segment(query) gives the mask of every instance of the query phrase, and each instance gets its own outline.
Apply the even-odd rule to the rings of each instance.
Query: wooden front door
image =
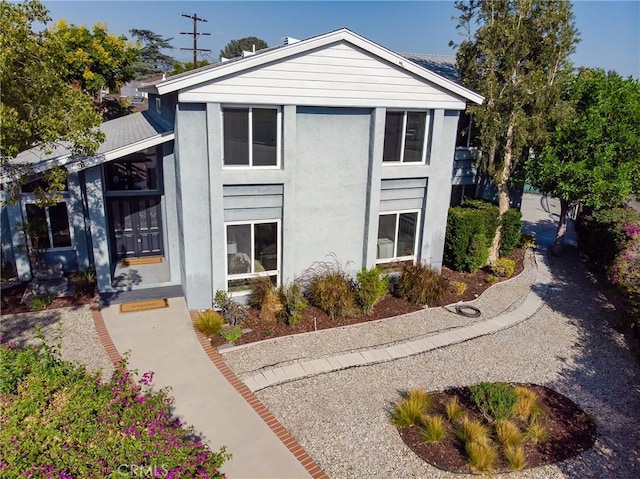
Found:
[[[108,211],[111,228],[111,240],[115,255],[118,260],[131,257],[163,255],[163,244],[161,214],[161,204],[159,196],[147,197],[108,198]]]

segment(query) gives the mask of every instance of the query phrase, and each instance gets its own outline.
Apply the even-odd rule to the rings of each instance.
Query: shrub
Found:
[[[212,309],[210,309],[199,312],[195,324],[196,329],[209,338],[210,338],[219,334],[225,321],[221,314]]]
[[[528,441],[534,444],[538,444],[546,441],[548,437],[548,432],[546,428],[537,422],[534,422],[530,424],[525,433],[525,436]]]
[[[459,281],[457,281],[453,283],[453,287],[455,292],[457,296],[462,296],[466,291],[468,287],[466,283]]]
[[[626,224],[640,224],[640,215],[632,210],[625,208],[612,208],[599,210],[591,214],[583,215],[577,223],[577,227],[580,239],[580,247],[589,257],[591,261],[604,270],[610,266],[618,254],[625,246],[628,238],[625,229]]]
[[[41,311],[46,309],[53,301],[53,297],[49,295],[43,296],[37,296],[30,300],[29,304],[29,308],[34,311]]]
[[[226,342],[230,343],[234,343],[239,340],[242,336],[242,329],[240,325],[235,325],[224,328],[220,331],[220,335]]]
[[[519,246],[526,249],[535,247],[535,236],[532,234],[521,234],[521,238],[520,241]]]
[[[444,418],[438,415],[425,415],[423,419],[423,427],[420,434],[424,441],[432,443],[441,441],[446,436],[446,430]]]
[[[220,290],[217,290],[214,299],[215,305],[220,308],[222,316],[223,316],[226,322],[234,326],[238,325],[246,319],[248,314],[246,308],[234,301],[230,294]]]
[[[344,272],[339,264],[335,263],[320,263],[304,273],[303,277],[306,284],[306,295],[313,306],[317,307],[326,313],[332,319],[336,317],[350,317],[355,315],[357,311],[354,289],[352,282],[348,275]]]
[[[497,455],[495,447],[487,440],[485,441],[473,441],[465,443],[465,449],[468,456],[469,463],[473,469],[483,472],[488,472],[493,468]]]
[[[356,295],[359,305],[365,314],[370,314],[377,303],[389,293],[389,279],[387,275],[384,275],[380,267],[375,267],[370,269],[363,268],[356,276],[357,283],[356,288]]]
[[[514,274],[515,268],[515,261],[508,258],[498,258],[490,267],[491,272],[495,275],[501,277],[506,278],[510,278]]]
[[[397,426],[401,427],[421,424],[424,416],[432,406],[433,398],[425,391],[421,389],[412,389],[408,391],[406,398],[401,403],[396,405],[392,414],[392,422]]]
[[[251,293],[248,301],[250,305],[260,310],[260,318],[266,322],[275,322],[282,313],[283,307],[278,289],[275,288],[269,278],[264,277],[251,280]]]
[[[118,364],[112,378],[107,382],[102,382],[97,375],[88,374],[82,366],[61,360],[55,348],[44,344],[14,350],[6,345],[0,346],[0,368],[2,368],[3,418],[0,434],[0,447],[3,456],[0,462],[0,474],[3,478],[44,477],[69,477],[93,479],[117,476],[126,464],[142,467],[156,467],[157,474],[166,477],[197,477],[201,474],[216,478],[224,477],[218,468],[231,456],[222,448],[216,453],[206,444],[198,440],[194,428],[183,426],[178,418],[172,415],[172,399],[165,388],[152,392],[153,373],[145,373],[139,379],[139,386],[128,371],[126,358]]]
[[[517,401],[518,397],[513,387],[509,384],[497,382],[493,383],[485,382],[470,386],[471,398],[483,414],[487,419],[494,420],[508,419],[514,416],[514,407]]]
[[[522,214],[518,209],[510,208],[503,214],[502,219],[501,236],[499,254],[501,256],[507,256],[517,248],[521,240],[522,219]]]
[[[498,420],[495,425],[496,437],[501,444],[507,446],[515,446],[520,445],[524,441],[524,437],[517,425],[513,422],[509,420]]]
[[[478,442],[488,442],[490,437],[488,428],[478,420],[471,419],[467,416],[464,416],[462,420],[455,430],[457,436],[463,443]]]
[[[509,468],[514,471],[522,470],[527,464],[526,460],[526,456],[523,447],[519,446],[509,445],[504,448],[504,456]]]
[[[453,396],[447,403],[445,406],[446,413],[448,418],[451,422],[455,422],[462,418],[464,414],[464,410],[460,404],[458,396]]]
[[[408,301],[421,306],[438,303],[450,288],[448,281],[437,272],[426,265],[420,264],[405,264],[402,269],[395,293],[400,297]]]
[[[525,421],[533,421],[541,414],[541,407],[539,404],[539,399],[537,393],[529,388],[524,386],[517,386],[514,388],[518,398],[514,408],[515,414],[521,419]]]
[[[463,206],[451,208],[449,210],[445,240],[444,257],[445,263],[456,271],[474,272],[485,264],[488,257],[489,238],[493,238],[499,223],[498,208],[490,203],[481,201],[467,201]]]
[[[612,283],[616,286],[623,296],[625,303],[625,307],[629,315],[630,326],[636,328],[640,327],[640,223],[636,226],[628,225],[628,236],[627,243],[617,256],[613,264],[609,270],[609,276]]]
[[[289,285],[284,285],[279,288],[279,294],[283,308],[281,312],[281,315],[286,323],[291,326],[295,325],[301,320],[308,305],[308,303],[303,294],[302,288],[297,283],[293,283]]]

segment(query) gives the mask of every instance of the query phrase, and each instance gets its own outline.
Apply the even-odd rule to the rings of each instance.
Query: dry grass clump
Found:
[[[457,427],[456,430],[456,434],[463,443],[478,442],[487,442],[490,438],[490,433],[489,428],[479,421],[465,416]]]
[[[447,403],[445,406],[445,410],[448,418],[450,422],[456,422],[464,416],[464,410],[459,401],[458,396],[453,396]]]
[[[517,400],[514,406],[514,411],[517,416],[524,421],[533,421],[541,414],[541,407],[539,403],[539,398],[536,392],[525,386],[517,386],[514,388],[517,395]]]
[[[496,437],[499,443],[505,446],[518,446],[525,440],[524,436],[516,424],[509,420],[500,420],[496,422],[495,427]]]
[[[392,414],[392,421],[395,426],[402,427],[422,424],[425,415],[431,407],[433,402],[433,398],[428,393],[422,389],[410,389],[405,398],[401,403],[396,405]]]
[[[479,440],[467,442],[465,444],[465,450],[467,454],[470,467],[482,472],[489,472],[493,469],[497,456],[497,450],[488,439],[484,440]]]
[[[533,444],[541,443],[547,440],[548,436],[548,430],[543,426],[536,422],[532,422],[529,426],[525,432],[526,438],[529,441]]]
[[[524,450],[522,446],[509,445],[504,447],[503,453],[506,461],[510,469],[514,471],[522,470],[527,465],[526,456]]]
[[[425,415],[423,418],[423,427],[421,431],[421,436],[425,442],[439,442],[446,436],[446,427],[444,418],[439,415]]]
[[[208,309],[198,313],[198,315],[195,324],[196,329],[209,338],[216,336],[220,333],[223,326],[226,323],[221,314],[212,309]]]

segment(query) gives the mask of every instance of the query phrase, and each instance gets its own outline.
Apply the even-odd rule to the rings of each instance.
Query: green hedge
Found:
[[[462,206],[450,208],[449,212],[445,242],[444,261],[451,268],[458,271],[475,272],[486,263],[488,256],[488,250],[500,221],[498,207],[488,202],[479,200],[466,201]],[[510,209],[502,216],[502,230],[500,255],[505,256],[511,253],[518,245],[520,241],[522,224],[520,211],[516,209]]]

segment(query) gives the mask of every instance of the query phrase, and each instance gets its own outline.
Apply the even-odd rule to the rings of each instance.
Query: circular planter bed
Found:
[[[595,441],[596,429],[593,419],[571,400],[549,388],[531,384],[482,383],[510,387],[522,391],[531,391],[536,399],[530,416],[519,414],[514,408],[507,419],[497,420],[487,413],[487,408],[482,411],[474,397],[473,388],[478,386],[464,387],[429,393],[413,390],[405,395],[405,403],[413,396],[427,394],[428,404],[420,418],[413,424],[398,425],[398,410],[402,403],[396,406],[393,417],[401,437],[407,446],[421,458],[439,469],[459,473],[507,472],[550,464],[568,459],[592,447]],[[486,438],[475,442],[485,442],[480,451],[469,447],[471,430],[474,423],[481,424],[486,434]],[[436,442],[425,434],[429,422],[436,416],[441,417],[442,438]],[[453,400],[459,403],[458,414],[452,416],[447,406]],[[514,454],[520,454],[519,458],[514,459]],[[511,433],[504,432],[511,428]]]

